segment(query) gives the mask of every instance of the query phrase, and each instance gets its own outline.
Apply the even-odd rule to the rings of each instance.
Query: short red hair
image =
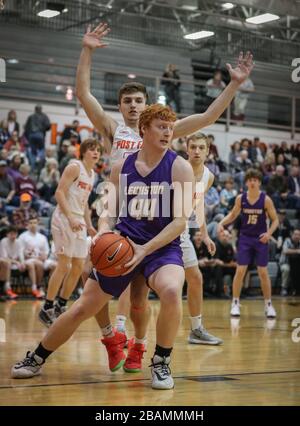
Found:
[[[163,105],[156,103],[158,104],[153,104],[145,108],[145,110],[140,114],[139,121],[139,132],[141,136],[143,136],[142,127],[149,127],[151,123],[154,119],[160,119],[169,122],[175,122],[177,118],[175,112],[168,106]]]

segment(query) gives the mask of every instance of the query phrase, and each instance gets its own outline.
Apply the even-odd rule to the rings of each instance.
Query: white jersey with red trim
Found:
[[[142,145],[142,140],[141,136],[132,129],[124,124],[119,124],[114,134],[112,147],[111,152],[111,163],[112,165],[119,160],[124,159],[129,155],[141,149]]]

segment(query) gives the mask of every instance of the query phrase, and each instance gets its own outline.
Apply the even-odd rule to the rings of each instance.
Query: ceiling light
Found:
[[[193,40],[205,38],[213,36],[215,33],[211,31],[203,31],[205,30],[197,32],[188,34],[187,34],[183,37],[186,39]]]
[[[257,25],[269,22],[280,19],[281,18],[277,15],[267,13],[248,18],[246,20],[247,23],[255,24]]]
[[[129,77],[127,78],[134,79],[136,78],[136,74],[132,73],[129,73],[127,76]]]
[[[7,63],[12,64],[18,64],[19,62],[19,60],[14,58],[10,59],[9,60],[8,58]]]
[[[39,17],[48,18],[52,18],[59,15],[64,11],[67,11],[64,4],[61,3],[47,2],[45,7],[39,7],[37,14]]]
[[[232,3],[227,2],[222,4],[222,8],[226,10],[229,10],[235,7],[236,6]]]

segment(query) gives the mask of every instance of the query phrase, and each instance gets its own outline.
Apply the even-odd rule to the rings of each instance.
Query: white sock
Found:
[[[32,291],[36,291],[37,289],[37,285],[36,284],[32,284]]]
[[[197,315],[199,316],[191,317],[190,318],[191,322],[191,326],[192,330],[194,330],[200,328],[202,323],[202,315]]]
[[[239,298],[233,298],[232,300],[232,304],[239,304]]]
[[[107,327],[101,328],[101,330],[103,337],[109,337],[107,336],[111,337],[114,336],[113,329],[112,325],[110,323],[109,325],[105,326]]]
[[[126,316],[122,315],[116,315],[116,326],[117,330],[125,330],[126,326],[125,328],[126,318],[127,320]]]
[[[143,344],[145,347],[147,343],[147,338],[145,337],[141,339],[139,339],[135,337],[135,343],[139,344]]]
[[[267,299],[263,300],[265,301],[265,306],[270,305],[272,304],[271,299]]]
[[[4,287],[5,291],[10,290],[11,290],[11,286],[10,281],[6,281]]]

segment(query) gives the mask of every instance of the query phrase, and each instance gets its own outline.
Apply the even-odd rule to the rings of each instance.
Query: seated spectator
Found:
[[[271,151],[267,153],[264,161],[261,165],[261,169],[265,178],[266,176],[267,178],[274,174],[275,174],[276,168],[276,158],[274,152]],[[265,179],[264,182],[265,182],[269,179]]]
[[[61,149],[59,150],[57,158],[58,160],[59,165],[60,165],[62,160],[68,153],[68,149],[71,144],[69,140],[64,140],[61,145]]]
[[[218,223],[224,218],[224,214],[220,213],[216,215],[215,215],[212,220],[208,223],[207,224],[207,231],[211,239],[214,241],[217,239],[217,231]]]
[[[1,201],[1,197],[0,199],[0,239],[6,234],[6,230],[9,225],[10,227],[10,222],[6,211],[5,204],[5,203]]]
[[[275,174],[270,177],[267,183],[266,188],[267,193],[272,199],[276,208],[277,209],[288,208],[288,189],[287,180],[284,174],[285,170],[282,165],[276,166],[276,170]]]
[[[281,165],[284,169],[284,175],[287,176],[288,174],[288,169],[287,165],[285,161],[284,155],[281,153],[279,153],[276,158],[276,163],[277,165]]]
[[[248,150],[244,149],[240,152],[240,156],[241,157],[237,158],[236,171],[234,175],[234,179],[236,183],[237,183],[239,188],[242,188],[244,184],[244,179],[246,171],[252,166],[252,162],[251,161],[248,157]]]
[[[20,198],[20,207],[14,210],[12,214],[12,222],[13,224],[17,229],[19,233],[26,230],[28,226],[30,220],[39,218],[38,217],[38,215],[35,209],[31,208],[32,203],[32,199],[31,195],[27,193],[23,193]]]
[[[247,78],[239,87],[236,93],[234,100],[234,111],[233,118],[237,120],[242,121],[245,119],[245,112],[249,97],[250,93],[251,93],[255,91],[254,85],[251,79]]]
[[[231,147],[231,151],[229,155],[229,166],[231,170],[232,171],[236,171],[236,170],[238,166],[238,158],[240,158],[240,143],[237,141],[235,141]]]
[[[215,263],[214,274],[216,285],[216,290],[215,295],[219,297],[230,297],[230,291],[229,291],[232,287],[233,278],[235,274],[237,264],[235,260],[235,254],[233,246],[231,242],[232,237],[228,230],[224,230],[223,232],[219,232],[217,237],[216,246]]]
[[[42,282],[44,274],[44,264],[49,254],[49,245],[46,237],[38,231],[38,218],[34,219],[30,219],[28,225],[28,230],[24,232],[20,235],[19,240],[21,242],[24,253],[25,263],[27,267],[29,276],[31,281],[32,290],[32,294],[36,299],[41,299],[45,294],[42,288]]]
[[[220,199],[219,194],[216,188],[212,186],[205,195],[205,212],[207,220],[208,223],[211,219],[216,213],[217,208],[218,208],[220,203]]]
[[[259,137],[255,137],[254,140],[253,144],[250,148],[250,153],[249,158],[252,162],[252,163],[258,167],[264,161],[266,152],[265,151],[262,146],[263,146],[262,142],[260,141]]]
[[[3,147],[8,140],[9,140],[10,136],[8,128],[8,124],[7,120],[3,120],[0,124],[0,149],[3,148]]]
[[[65,168],[69,163],[72,160],[77,159],[76,147],[71,145],[68,148],[68,152],[66,156],[65,155],[59,164],[59,171],[62,176],[62,174]],[[64,143],[66,142],[65,140]]]
[[[282,277],[281,291],[281,295],[285,296],[288,292],[288,288],[289,276],[292,289],[292,294],[300,294],[300,282],[299,278],[300,274],[300,229],[295,229],[292,234],[291,238],[286,239],[283,244],[282,253],[280,259],[280,266]]]
[[[206,246],[202,241],[201,231],[196,231],[192,239],[192,243],[193,243],[198,261],[199,267],[201,270],[203,277],[203,287],[207,292],[211,292],[211,281],[213,274],[214,261],[211,257]]]
[[[22,163],[22,159],[20,155],[19,154],[15,154],[12,158],[7,169],[7,174],[12,177],[12,178],[15,184],[17,180],[17,179],[22,177],[20,170],[20,167]]]
[[[281,144],[281,145],[278,150],[278,154],[282,154],[284,159],[284,165],[288,165],[291,163],[292,155],[291,150],[288,145],[286,141],[282,141]]]
[[[215,159],[214,158],[213,154],[209,154],[205,163],[205,164],[207,167],[215,177],[217,181],[220,174],[220,169]]]
[[[287,185],[288,183],[289,194],[291,201],[292,208],[299,209],[300,209],[300,171],[299,166],[292,166],[290,170],[290,174],[288,177]]]
[[[9,153],[9,157],[17,153],[24,152],[26,148],[23,140],[20,139],[17,131],[14,131],[11,136],[8,140],[4,145],[3,148],[7,150]]]
[[[13,179],[8,175],[7,170],[7,165],[6,161],[2,160],[0,160],[0,199],[1,203],[4,203],[5,207],[11,204],[13,198],[15,193],[15,185]]]
[[[222,189],[220,193],[220,204],[222,208],[222,212],[226,215],[233,206],[234,202],[234,201],[237,195],[237,192],[235,188],[234,190],[234,182],[233,178],[229,177],[225,182],[225,188]]]
[[[222,79],[222,73],[220,70],[216,70],[214,74],[212,79],[209,79],[206,83],[206,89],[207,105],[211,104],[222,92],[226,86],[226,85]]]
[[[24,257],[22,247],[20,242],[17,238],[18,234],[17,228],[13,226],[10,226],[7,231],[7,236],[0,241],[0,257],[2,261],[2,265],[4,266],[5,284],[5,294],[11,299],[17,298],[17,294],[12,291],[11,284],[11,271],[16,270],[22,272],[24,272],[26,268],[24,261]]]
[[[40,205],[39,201],[39,197],[35,180],[29,176],[31,170],[30,166],[26,164],[21,164],[20,169],[21,177],[16,180],[16,193],[13,202],[15,206],[18,206],[20,202],[20,197],[23,193],[30,194],[32,201],[32,207],[38,211]]]
[[[172,141],[172,149],[179,155],[185,159],[188,159],[187,150],[186,139],[184,138],[180,138]]]
[[[70,140],[72,132],[76,132],[78,135],[78,140],[80,144],[81,142],[81,140],[80,135],[78,131],[79,125],[79,121],[75,119],[76,120],[73,120],[72,124],[65,127],[62,134],[60,141],[60,149],[62,144],[64,140]]]
[[[277,213],[278,213],[279,226],[278,227],[273,233],[273,237],[276,243],[276,254],[280,254],[282,249],[283,243],[287,238],[289,238],[293,229],[292,225],[291,225],[289,220],[286,216],[286,212],[284,209],[280,209]]]
[[[46,166],[42,169],[37,187],[42,198],[48,202],[53,203],[56,201],[53,198],[55,192],[59,181],[60,175],[58,168],[58,163],[56,159],[52,158],[47,160]]]

